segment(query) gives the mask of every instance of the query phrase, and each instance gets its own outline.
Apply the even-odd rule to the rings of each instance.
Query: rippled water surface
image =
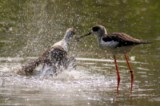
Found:
[[[160,63],[160,49],[159,45],[160,37],[159,33],[160,31],[160,20],[159,10],[160,2],[151,0],[136,0],[132,1],[124,0],[116,0],[114,1],[106,0],[33,0],[0,0],[0,11],[1,15],[0,20],[0,105],[25,105],[48,106],[53,105],[62,106],[66,105],[71,106],[111,106],[109,105],[118,106],[160,106],[160,71],[159,67]],[[119,89],[119,96],[117,93],[117,78],[112,56],[105,51],[99,49],[95,38],[91,36],[79,42],[74,41],[72,42],[69,54],[71,56],[75,56],[77,60],[77,68],[66,70],[56,76],[44,78],[38,75],[32,76],[25,76],[17,75],[16,72],[22,65],[35,58],[43,51],[54,43],[62,38],[65,30],[69,27],[75,27],[77,30],[76,36],[79,36],[88,32],[94,24],[101,24],[107,27],[108,32],[125,32],[137,38],[143,39],[153,42],[148,45],[143,45],[135,47],[129,55],[129,59],[135,76],[132,94],[130,92],[130,74],[123,55],[117,55],[118,63],[121,77],[121,81]]]

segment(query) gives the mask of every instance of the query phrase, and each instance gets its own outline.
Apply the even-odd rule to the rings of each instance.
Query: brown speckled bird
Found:
[[[25,73],[25,75],[32,75],[34,70],[35,70],[35,68],[41,64],[42,64],[43,68],[42,66],[42,72],[46,65],[48,66],[51,66],[52,67],[55,74],[57,73],[57,70],[56,69],[62,66],[65,68],[67,68],[69,63],[73,58],[74,60],[73,56],[72,58],[68,58],[67,55],[69,47],[69,45],[73,36],[75,33],[75,29],[73,28],[68,28],[66,32],[63,38],[63,39],[56,43],[48,49],[41,54],[43,55],[40,55],[37,59],[33,61],[28,63],[29,64],[24,65],[20,71],[20,73]]]

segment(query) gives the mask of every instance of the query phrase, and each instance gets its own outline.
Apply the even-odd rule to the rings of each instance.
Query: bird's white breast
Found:
[[[101,38],[100,45],[103,47],[108,47],[113,48],[115,47],[120,43],[116,41],[111,40],[113,41],[103,41]]]
[[[68,51],[68,44],[64,41],[66,40],[62,40],[58,42],[53,45],[52,47],[56,46],[60,46],[66,51]]]

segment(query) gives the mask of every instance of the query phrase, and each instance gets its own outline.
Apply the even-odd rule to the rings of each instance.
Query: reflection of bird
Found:
[[[132,92],[133,80],[134,78],[133,71],[130,66],[129,61],[128,63],[128,58],[127,54],[131,49],[133,46],[141,44],[145,44],[149,43],[132,37],[124,33],[118,32],[111,33],[107,33],[107,31],[105,27],[101,25],[97,25],[93,27],[92,26],[92,30],[89,33],[79,37],[78,39],[80,39],[84,37],[92,34],[96,35],[98,42],[99,46],[103,48],[104,49],[109,50],[107,51],[111,53],[112,54],[113,54],[114,61],[117,73],[117,92],[118,90],[120,81],[120,77],[119,73],[118,66],[116,59],[116,55],[119,54],[124,54],[127,64],[131,74],[131,90]]]
[[[69,62],[71,58],[69,58],[68,59],[67,54],[69,47],[68,47],[70,42],[72,38],[75,33],[75,29],[71,28],[68,28],[66,32],[63,39],[56,43],[51,47],[44,52],[43,53],[43,54],[39,56],[39,58],[33,61],[22,67],[21,73],[22,72],[23,72],[27,75],[31,75],[36,67],[41,64],[43,65],[43,69],[47,64],[47,66],[51,66],[54,70],[56,74],[56,69],[61,67],[62,65],[66,69],[69,64]]]

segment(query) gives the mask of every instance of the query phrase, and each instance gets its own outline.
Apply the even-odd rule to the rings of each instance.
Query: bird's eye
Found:
[[[94,31],[98,31],[100,28],[96,26],[91,29]]]

